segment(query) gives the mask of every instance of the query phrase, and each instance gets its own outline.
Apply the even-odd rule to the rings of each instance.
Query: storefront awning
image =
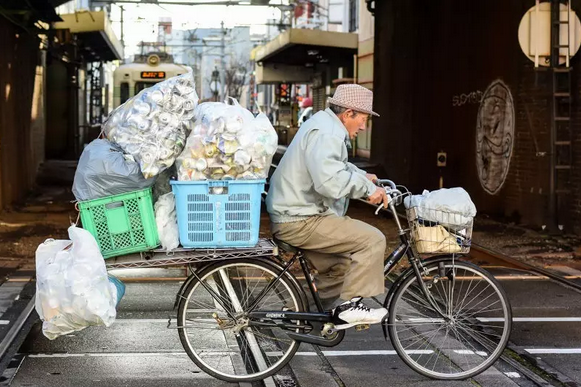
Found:
[[[358,42],[358,35],[351,33],[343,33],[304,29],[289,29],[281,34],[258,50],[255,55],[256,62],[261,63],[275,63],[308,67],[313,67],[319,64],[329,64],[340,67],[349,66],[353,64],[353,55],[357,54]]]
[[[71,33],[76,35],[80,39],[84,57],[89,61],[109,61],[123,58],[123,47],[112,30],[108,16],[105,11],[83,11],[70,14],[59,15],[64,20],[55,24],[55,29],[68,29]]]
[[[258,46],[254,48],[253,48],[250,53],[250,61],[254,62],[255,61],[257,52],[259,52],[262,48],[264,46]]]

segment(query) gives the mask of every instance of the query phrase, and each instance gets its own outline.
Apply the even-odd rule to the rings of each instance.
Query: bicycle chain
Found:
[[[262,333],[256,332],[252,330],[250,332],[255,335],[256,335],[274,340],[276,341],[285,342],[291,345],[294,340],[289,339],[289,340],[280,339],[278,338],[269,336]]]
[[[227,319],[230,321],[221,320],[215,313],[214,317],[218,323],[220,329],[224,330],[232,330],[235,334],[239,334],[243,329],[248,328],[248,320],[242,327],[238,322],[231,319]],[[258,336],[282,342],[287,342],[288,344],[292,344],[293,340],[290,339],[288,340],[281,339],[274,337],[269,336],[260,332],[255,332],[257,331],[250,330],[251,333]]]

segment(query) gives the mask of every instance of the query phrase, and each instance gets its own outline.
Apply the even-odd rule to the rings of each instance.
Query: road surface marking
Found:
[[[52,353],[54,354],[46,353],[30,354],[26,357],[35,358],[62,358],[85,357],[142,357],[164,355],[177,355],[181,356],[184,355],[188,355],[184,352],[168,352],[161,351],[157,352],[135,353],[128,352],[130,353]]]
[[[326,356],[332,357],[351,356],[362,356],[395,355],[397,354],[395,350],[361,350],[359,351],[321,351]],[[431,350],[409,350],[407,354],[430,354],[434,352]],[[304,356],[317,356],[317,352],[297,352],[297,355]]]
[[[581,317],[513,317],[512,321],[515,322],[581,322]],[[413,323],[443,323],[445,319],[439,318],[410,318],[402,323],[409,321]],[[495,317],[477,317],[476,319],[482,322],[503,322],[505,318]]]
[[[530,349],[525,349],[525,351],[531,354],[581,354],[581,348],[534,348]]]
[[[581,317],[513,317],[513,322],[581,322]],[[478,320],[482,322],[501,322],[505,320],[502,318],[487,318],[479,317]]]
[[[47,353],[27,354],[26,356],[32,358],[67,358],[90,357],[137,357],[160,356],[166,355],[175,356],[188,356],[184,351],[175,351],[170,350],[166,351],[150,352],[102,353]],[[348,350],[344,351],[322,351],[325,356],[334,357],[359,356],[393,356],[398,354],[395,350],[369,350],[351,351]],[[532,348],[524,350],[531,354],[581,354],[581,348]],[[411,350],[407,353],[413,355],[424,354],[430,354],[434,352],[430,350]],[[302,351],[295,354],[298,356],[318,356],[316,352],[310,352]],[[230,356],[231,352],[214,352],[210,355],[217,356]],[[473,354],[474,352],[467,350],[454,350],[454,352],[461,354]],[[271,352],[266,352],[267,356],[280,356],[281,354],[278,350]],[[477,354],[486,356],[486,353],[478,351]],[[510,371],[507,376],[512,377]]]

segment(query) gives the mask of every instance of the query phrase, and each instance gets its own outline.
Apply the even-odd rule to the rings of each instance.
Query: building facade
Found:
[[[569,231],[581,231],[581,126],[581,55],[576,53],[567,67],[561,50],[555,52],[561,63],[546,56],[553,52],[549,46],[543,53],[542,61],[551,61],[550,66],[535,67],[535,62],[525,55],[519,43],[519,25],[532,17],[527,12],[536,5],[534,1],[474,0],[446,0],[435,2],[412,2],[404,0],[375,1],[375,56],[374,69],[375,109],[381,116],[374,120],[371,158],[385,167],[388,177],[415,190],[461,186],[469,192],[480,212],[511,218],[515,222],[538,226],[563,228]],[[571,15],[571,28],[575,29],[572,40],[579,44],[580,23]],[[581,1],[571,1],[572,10],[581,14]],[[566,90],[558,92],[556,79],[561,79]]]
[[[251,71],[250,62],[250,55],[252,48],[265,38],[250,35],[250,27],[246,26],[227,28],[201,28],[190,30],[182,30],[172,27],[171,20],[165,19],[159,21],[158,43],[163,50],[172,56],[175,63],[187,65],[193,68],[196,78],[197,91],[201,100],[212,100],[218,98],[212,85],[212,76],[215,71],[222,72],[222,55],[224,55],[225,75],[225,82],[230,91],[225,94],[232,94],[241,99],[248,98],[248,84]]]
[[[90,111],[91,101],[99,101],[102,107],[105,99],[103,88],[91,88],[92,92],[88,93],[87,82],[93,78],[94,63],[102,63],[119,58],[119,46],[109,39],[105,12],[99,11],[88,13],[90,5],[88,1],[53,1],[13,2],[3,5],[3,12],[13,16],[0,18],[0,33],[3,44],[3,54],[0,58],[0,89],[2,93],[0,100],[0,136],[2,140],[0,151],[0,207],[3,208],[26,198],[28,192],[35,184],[40,165],[48,158],[77,158],[82,148],[83,136],[87,134],[87,117],[95,117],[96,109]],[[97,77],[101,80],[102,66]],[[91,21],[83,22],[85,15]],[[114,50],[110,49],[109,43],[113,43]]]

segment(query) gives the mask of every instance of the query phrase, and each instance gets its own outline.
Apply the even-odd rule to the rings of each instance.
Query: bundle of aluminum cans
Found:
[[[276,149],[278,141],[276,132],[265,115],[260,113],[257,117],[236,102],[233,106],[225,103],[201,103],[196,110],[194,118],[194,128],[188,139],[185,149],[176,162],[178,174],[178,180],[184,181],[195,180],[225,180],[242,179],[246,180],[263,179],[267,177],[271,161]]]
[[[173,165],[176,159],[184,149],[187,137],[191,130],[194,111],[198,103],[198,97],[195,89],[194,76],[191,68],[187,73],[164,81],[144,90],[117,108],[103,125],[104,132],[110,141],[120,146],[126,154],[132,155],[138,163],[145,178],[156,176],[166,169]]]

